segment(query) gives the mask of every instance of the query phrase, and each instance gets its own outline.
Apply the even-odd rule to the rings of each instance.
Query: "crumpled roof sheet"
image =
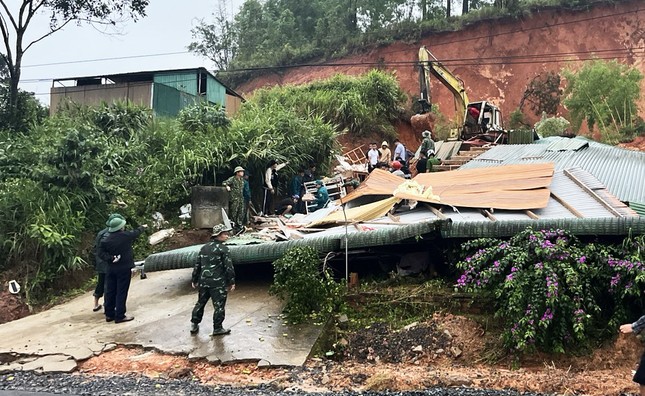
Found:
[[[623,202],[645,202],[645,152],[629,150],[596,142],[582,137],[570,138],[550,137],[539,140],[532,144],[518,145],[499,145],[493,147],[462,166],[457,172],[479,168],[489,168],[514,164],[542,163],[553,162],[556,170],[569,169],[579,167],[585,170],[597,178],[614,195]],[[562,151],[555,151],[556,147]]]
[[[413,180],[427,188],[432,187],[432,194],[439,197],[439,201],[417,195],[401,193],[393,194],[397,188],[405,180],[388,172],[380,170],[374,170],[360,186],[341,200],[342,204],[365,195],[393,195],[398,198],[409,199],[458,207],[519,210],[544,208],[548,205],[550,192],[548,187],[551,183],[555,166],[550,163],[535,164],[511,165],[502,167],[466,170],[455,172],[442,172],[428,173],[417,175]]]
[[[306,227],[314,227],[322,225],[331,224],[343,223],[347,220],[349,222],[357,222],[370,221],[385,216],[400,199],[395,197],[391,197],[386,199],[357,207],[348,209],[344,211],[340,208],[322,219],[311,223]]]

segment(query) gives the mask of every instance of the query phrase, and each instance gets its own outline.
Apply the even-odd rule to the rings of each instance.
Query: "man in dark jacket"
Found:
[[[108,228],[110,221],[115,218],[124,218],[119,214],[111,214],[106,221],[106,227],[97,233],[93,249],[93,253],[95,264],[95,270],[97,274],[97,284],[93,294],[94,298],[94,306],[93,311],[98,312],[102,307],[98,300],[104,296],[105,284],[105,279],[109,264],[98,255],[98,251],[102,241],[109,235]]]
[[[108,222],[108,229],[109,235],[101,242],[98,256],[109,263],[106,275],[105,297],[104,301],[106,322],[111,322],[120,323],[130,321],[135,318],[131,316],[126,316],[126,302],[131,279],[131,270],[134,266],[134,261],[132,245],[134,241],[143,231],[147,226],[143,225],[136,229],[131,231],[123,231],[127,221],[122,218],[114,218]]]
[[[196,334],[199,330],[199,324],[203,317],[205,307],[209,300],[212,300],[214,309],[213,320],[213,336],[225,335],[230,333],[230,329],[225,329],[222,325],[225,318],[225,306],[227,298],[227,291],[235,291],[235,273],[228,247],[223,244],[229,237],[230,228],[221,224],[213,227],[212,241],[202,247],[195,261],[192,277],[192,288],[199,288],[198,300],[192,312],[190,334]]]

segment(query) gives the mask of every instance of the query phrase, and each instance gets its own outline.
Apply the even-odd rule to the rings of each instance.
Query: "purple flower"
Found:
[[[579,263],[582,264],[586,262],[586,256],[582,255],[584,256],[581,256],[578,260]]]
[[[512,281],[514,277],[512,272],[510,275],[509,273],[506,277],[506,281],[508,282]]]
[[[544,268],[544,266],[542,262],[539,262],[535,264],[535,268],[537,269],[541,269],[540,270]]]
[[[541,321],[549,321],[553,319],[553,314],[550,308],[547,308],[543,315],[541,319]]]

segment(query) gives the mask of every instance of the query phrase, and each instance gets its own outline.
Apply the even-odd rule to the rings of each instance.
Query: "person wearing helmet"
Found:
[[[431,132],[427,130],[426,130],[422,132],[422,134],[423,140],[421,145],[420,152],[426,153],[427,156],[432,149],[433,153],[435,149],[435,143],[432,139]]]
[[[402,178],[405,178],[405,174],[402,170],[402,165],[398,160],[397,162],[396,160],[392,162],[392,174],[393,174]]]
[[[108,229],[110,221],[115,218],[119,218],[124,219],[122,215],[115,213],[109,216],[105,225],[106,227],[97,233],[93,249],[94,263],[95,270],[97,274],[97,284],[93,294],[94,298],[94,303],[93,312],[97,312],[101,310],[103,306],[99,303],[99,299],[104,296],[105,286],[105,279],[110,263],[99,256],[98,250],[102,242],[109,234]]]
[[[214,308],[213,319],[213,329],[212,336],[230,334],[230,329],[223,328],[223,322],[225,318],[225,307],[228,291],[235,291],[235,273],[228,247],[223,244],[229,239],[231,228],[221,224],[213,227],[212,240],[202,247],[195,261],[192,276],[192,288],[199,288],[198,300],[192,312],[190,334],[196,334],[199,330],[199,325],[202,320],[206,304],[211,300]]]
[[[229,192],[229,209],[227,213],[231,221],[235,224],[236,234],[243,229],[245,221],[245,214],[244,185],[244,175],[245,171],[243,167],[237,166],[234,170],[234,175],[227,179],[223,184]]]
[[[147,225],[143,225],[134,230],[125,231],[126,220],[122,217],[115,217],[107,222],[109,235],[103,239],[100,243],[98,254],[101,259],[109,263],[105,281],[104,313],[107,322],[123,323],[133,320],[134,316],[126,316],[126,303],[131,280],[131,270],[135,266],[134,261],[133,244],[136,238],[140,236],[147,227]]]

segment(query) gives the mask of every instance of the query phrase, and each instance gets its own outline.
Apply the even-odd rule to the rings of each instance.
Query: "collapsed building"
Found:
[[[424,265],[431,261],[429,251],[447,239],[466,239],[486,237],[509,237],[529,227],[536,229],[562,228],[578,235],[611,236],[635,235],[645,233],[645,220],[636,211],[645,200],[645,153],[626,150],[582,139],[550,138],[535,144],[497,146],[479,155],[455,171],[420,174],[408,181],[383,170],[375,170],[353,191],[346,193],[326,208],[282,222],[277,218],[275,227],[281,236],[278,241],[252,237],[230,239],[231,257],[236,265],[270,262],[279,258],[290,248],[298,246],[311,246],[323,256],[393,255],[404,269],[411,262]],[[165,270],[190,267],[202,246],[198,245],[149,256],[145,261],[145,271]]]

